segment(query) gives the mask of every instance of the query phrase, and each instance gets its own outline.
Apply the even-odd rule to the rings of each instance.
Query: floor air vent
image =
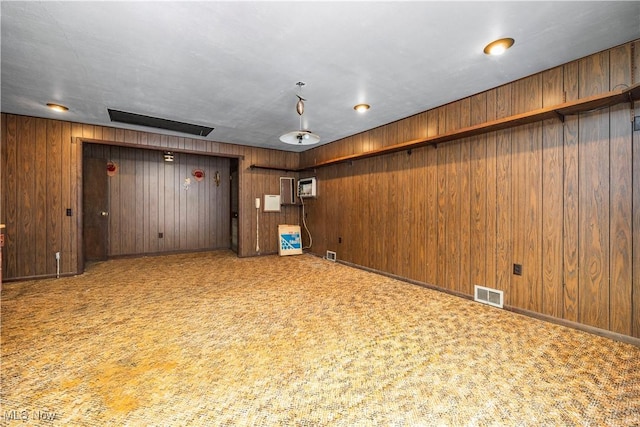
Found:
[[[483,303],[500,308],[503,308],[503,291],[498,290],[485,287],[477,285],[475,285],[474,290],[474,299],[475,301]]]
[[[112,122],[117,122],[135,125],[162,129],[199,136],[206,136],[215,128],[208,127],[165,119],[121,111],[111,109],[107,109]]]

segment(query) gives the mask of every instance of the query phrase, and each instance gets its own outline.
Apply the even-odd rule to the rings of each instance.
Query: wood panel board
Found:
[[[34,161],[35,167],[34,174],[30,179],[35,180],[35,215],[34,219],[35,245],[33,249],[35,253],[35,262],[34,271],[36,276],[40,276],[48,274],[55,273],[55,252],[51,253],[47,252],[47,245],[37,243],[40,242],[47,242],[47,215],[51,213],[47,210],[47,180],[49,172],[47,168],[48,158],[46,155],[34,155]],[[37,153],[46,153],[47,147],[47,129],[46,120],[39,118],[35,120],[35,148]]]
[[[564,213],[562,196],[563,192],[563,143],[562,139],[563,133],[562,127],[552,120],[543,122],[542,173],[542,271],[542,298],[540,311],[545,314],[560,318],[562,317],[562,312],[563,267],[561,254],[563,250],[563,219]]]
[[[630,110],[629,105],[621,104],[610,108],[610,138],[609,143],[610,163],[609,167],[610,173],[610,233],[610,330],[631,336],[633,328],[632,303],[633,281],[633,261],[632,212],[633,192],[632,188],[633,166],[632,128],[629,124]],[[627,87],[632,83],[632,71],[631,44],[626,44],[610,50],[609,63],[610,88]]]
[[[567,117],[563,126],[564,151],[564,190],[563,194],[564,208],[563,269],[563,284],[564,288],[563,307],[563,319],[577,322],[579,315],[579,279],[578,275],[579,241],[579,185],[579,121],[578,117]],[[578,65],[577,61],[565,66],[564,74],[564,92],[567,99],[578,99]]]
[[[610,258],[610,308],[610,330],[627,335],[632,335],[632,270],[633,266],[632,207],[633,196],[632,185],[632,161],[633,157],[631,129],[628,122],[629,107],[621,105],[611,109],[610,117],[611,129],[611,138],[609,142],[610,158],[610,187],[609,191],[610,215],[609,224],[610,246],[609,250]]]
[[[11,277],[15,277],[19,272],[17,264],[17,245],[16,236],[19,225],[18,218],[19,207],[18,209],[17,177],[18,175],[18,121],[14,115],[2,115],[3,121],[2,158],[3,162],[2,169],[2,182],[4,187],[2,191],[3,202],[2,205],[3,215],[2,219],[7,227],[3,231],[5,242],[2,259],[3,263],[2,269],[4,278]]]
[[[61,229],[61,224],[64,218],[65,211],[63,211],[61,197],[62,189],[61,180],[62,176],[61,163],[61,152],[62,148],[61,133],[61,125],[59,121],[46,121],[46,146],[45,150],[47,159],[49,158],[46,190],[47,192],[47,202],[46,200],[47,212],[46,219],[47,223],[46,254],[54,254],[55,261],[55,253],[62,251],[61,242],[62,238]]]
[[[19,121],[17,132],[17,176],[21,177],[16,181],[17,201],[17,207],[16,211],[19,216],[16,220],[15,232],[16,236],[15,250],[16,254],[16,270],[28,277],[36,275],[35,264],[35,247],[37,243],[35,239],[36,208],[35,191],[35,167],[34,160],[37,156],[35,134],[35,118],[29,117]]]
[[[579,322],[606,329],[610,325],[609,311],[610,238],[609,231],[610,209],[609,204],[609,118],[608,109],[581,114],[579,118],[579,231],[580,229],[578,244],[580,249],[578,274],[580,291],[579,308]],[[580,97],[597,95],[607,91],[609,86],[609,52],[601,52],[578,61]]]
[[[610,217],[609,200],[609,151],[608,147],[609,121],[608,114],[600,112],[580,116],[579,125],[580,144],[579,151],[579,235],[578,246],[580,250],[578,274],[580,291],[579,308],[579,322],[605,329],[609,328],[609,298],[610,250],[609,221]]]
[[[632,292],[633,296],[631,313],[632,319],[632,336],[640,338],[640,263],[638,260],[640,253],[640,131],[633,131],[633,166],[632,178],[633,200],[632,225],[633,247]],[[636,102],[635,106],[636,110],[640,109],[640,102]],[[640,47],[636,46],[636,53],[640,52]]]
[[[512,156],[512,130],[503,130],[496,133],[496,284],[496,288],[505,292],[504,297],[504,304],[511,304],[511,287],[513,256],[512,231],[512,221],[513,199],[512,189],[513,185]],[[495,113],[497,118],[509,116],[511,110],[512,90],[511,86],[504,86],[496,89],[495,104]]]

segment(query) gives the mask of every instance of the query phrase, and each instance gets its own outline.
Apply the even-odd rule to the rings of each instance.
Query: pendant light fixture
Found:
[[[280,140],[285,143],[295,145],[310,145],[318,143],[320,141],[320,137],[308,130],[302,129],[302,117],[304,113],[304,103],[305,99],[301,96],[302,88],[305,84],[304,82],[295,83],[299,88],[300,95],[296,95],[298,99],[296,106],[296,112],[298,113],[300,122],[300,130],[292,131],[280,136]]]

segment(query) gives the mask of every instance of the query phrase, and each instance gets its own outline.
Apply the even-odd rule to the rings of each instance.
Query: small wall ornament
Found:
[[[182,185],[185,190],[189,190],[191,183],[191,179],[187,177],[187,178],[184,179],[184,181]]]
[[[192,176],[194,176],[195,180],[199,182],[203,180],[205,176],[205,172],[201,169],[194,169],[192,172]]]
[[[110,161],[106,163],[107,175],[111,177],[116,175],[118,172],[118,165],[114,162]]]

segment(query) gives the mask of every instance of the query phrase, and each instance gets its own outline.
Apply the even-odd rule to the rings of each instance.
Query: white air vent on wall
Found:
[[[499,308],[503,308],[503,291],[489,288],[477,285],[475,285],[474,290],[474,300],[479,302],[494,306]]]

